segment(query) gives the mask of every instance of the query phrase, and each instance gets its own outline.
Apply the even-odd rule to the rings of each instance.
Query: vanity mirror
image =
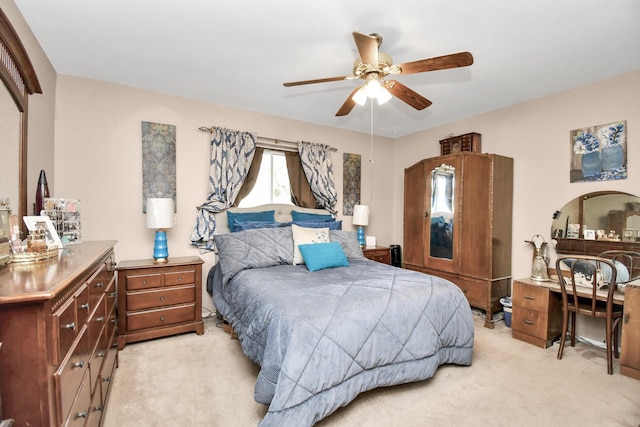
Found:
[[[10,198],[10,205],[13,213],[21,217],[27,215],[27,143],[28,95],[35,93],[42,93],[34,68],[23,45],[5,13],[0,8],[0,79],[3,83],[0,87],[0,150],[3,159],[0,178],[0,198]]]
[[[551,236],[556,242],[556,253],[563,253],[598,255],[606,250],[625,250],[640,251],[640,198],[631,194],[614,191],[604,191],[585,194],[572,200],[555,213],[551,229]]]

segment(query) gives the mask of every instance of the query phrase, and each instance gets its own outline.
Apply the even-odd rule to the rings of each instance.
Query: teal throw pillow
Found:
[[[328,214],[318,214],[303,212],[299,212],[292,209],[291,215],[292,213],[292,219],[294,223],[300,221],[321,221],[319,222],[333,221],[334,219],[332,215]]]
[[[227,217],[230,230],[232,232],[240,231],[237,226],[237,223],[251,221],[275,222],[275,210],[269,210],[271,211],[249,212],[233,212],[227,211]]]
[[[345,254],[341,246],[338,242],[329,242],[327,243],[321,243],[303,244],[298,246],[308,270],[312,272],[323,269],[345,266],[349,266],[349,263]]]

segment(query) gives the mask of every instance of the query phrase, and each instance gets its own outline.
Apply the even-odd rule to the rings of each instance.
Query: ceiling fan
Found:
[[[356,104],[364,105],[366,97],[377,98],[380,104],[387,101],[393,95],[417,110],[422,110],[433,103],[422,96],[396,80],[386,80],[385,76],[399,74],[410,74],[468,66],[473,63],[473,56],[468,51],[393,65],[391,56],[378,51],[382,41],[382,37],[374,33],[366,35],[353,31],[354,40],[360,56],[355,60],[352,75],[283,83],[285,87],[354,79],[359,78],[365,80],[364,84],[353,91],[338,111],[335,116],[343,116],[348,114]]]

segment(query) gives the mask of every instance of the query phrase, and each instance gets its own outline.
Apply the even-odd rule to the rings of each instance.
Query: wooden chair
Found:
[[[561,360],[567,333],[569,317],[571,317],[571,347],[575,346],[576,314],[588,315],[597,318],[604,318],[606,322],[606,336],[607,368],[608,374],[613,374],[613,367],[612,352],[618,359],[618,326],[623,313],[622,306],[613,303],[613,296],[616,289],[616,266],[612,260],[595,256],[571,255],[559,257],[556,261],[556,269],[562,294],[563,319],[561,340],[557,358]],[[610,284],[606,290],[606,301],[597,301],[596,294],[605,279]],[[563,275],[563,264],[569,268],[570,275]],[[582,293],[579,297],[577,292]]]
[[[621,250],[609,250],[597,255],[602,258],[605,258],[620,262],[625,265],[629,274],[629,281],[634,280],[640,277],[640,252]]]

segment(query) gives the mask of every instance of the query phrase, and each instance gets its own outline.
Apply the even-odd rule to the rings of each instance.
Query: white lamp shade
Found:
[[[175,224],[175,209],[174,200],[171,198],[147,198],[146,212],[147,220],[147,228],[161,229],[172,228]]]
[[[369,217],[369,207],[365,205],[354,205],[353,212],[353,216],[352,223],[353,225],[364,226],[368,225]]]

